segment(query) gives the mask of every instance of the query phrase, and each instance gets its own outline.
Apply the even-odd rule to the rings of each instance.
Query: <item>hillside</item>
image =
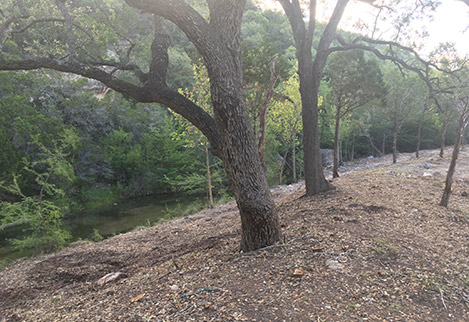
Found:
[[[287,321],[469,321],[469,148],[464,148],[458,163],[453,192],[448,210],[438,206],[449,158],[439,159],[436,151],[423,151],[421,159],[415,159],[409,154],[401,154],[397,165],[391,165],[389,156],[347,165],[354,170],[333,181],[336,190],[309,198],[303,197],[304,191],[302,184],[274,189],[285,240],[277,245],[249,253],[239,253],[240,223],[234,202],[157,226],[119,235],[99,243],[78,243],[57,253],[20,261],[0,272],[0,321]],[[105,275],[113,272],[122,272],[118,279],[105,283],[97,282]]]

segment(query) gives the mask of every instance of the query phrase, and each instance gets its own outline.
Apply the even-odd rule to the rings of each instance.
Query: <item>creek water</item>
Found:
[[[201,204],[200,199],[195,197],[182,197],[178,196],[158,196],[144,197],[131,200],[118,204],[103,207],[65,216],[63,220],[63,227],[71,233],[73,242],[82,239],[93,239],[96,229],[99,234],[105,238],[118,234],[130,231],[140,226],[148,226],[153,225],[165,218],[172,217],[176,217],[184,215],[188,208],[196,203]],[[27,227],[21,226],[13,226],[0,231],[0,264],[5,264],[21,258],[31,256],[35,250],[18,251],[8,244],[8,239],[15,238],[21,238],[24,234],[23,230]]]

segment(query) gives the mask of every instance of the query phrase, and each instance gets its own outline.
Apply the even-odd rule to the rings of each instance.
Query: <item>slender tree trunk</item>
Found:
[[[339,178],[338,167],[339,159],[338,161],[339,147],[339,139],[340,119],[340,110],[341,110],[340,106],[337,106],[336,110],[335,121],[334,142],[334,150],[333,155],[334,153],[333,160],[333,178]]]
[[[445,141],[447,129],[449,121],[446,119],[445,119],[443,124],[442,133],[441,131],[440,147],[440,151],[439,155],[442,159],[444,156]]]
[[[354,160],[354,156],[355,140],[355,136],[353,136],[352,139],[352,147],[351,156],[350,160]]]
[[[425,117],[425,113],[427,109],[427,107],[425,106],[422,111],[421,117],[420,117],[418,125],[417,136],[416,156],[416,158],[419,158],[419,154],[421,142],[421,133],[423,122]]]
[[[259,117],[260,122],[259,129],[259,136],[258,151],[262,163],[265,164],[265,156],[266,134],[266,121],[267,111],[270,103],[274,95],[274,89],[278,79],[278,74],[275,69],[275,64],[278,58],[278,56],[271,61],[270,66],[270,81],[269,86],[265,94],[264,100],[261,109]]]
[[[293,177],[292,179],[293,183],[297,183],[298,179],[297,181],[296,164],[296,132],[294,138],[293,136],[292,147],[292,167]]]
[[[370,146],[371,154],[372,152],[373,156],[375,151],[379,157],[380,156],[384,154],[377,148],[372,139],[368,133],[367,133],[362,136],[364,136],[368,139]]]
[[[213,208],[214,206],[213,196],[212,189],[211,172],[210,168],[209,151],[208,146],[206,141],[204,141],[204,146],[206,161],[207,181],[208,193],[210,208]]]
[[[283,172],[285,167],[287,155],[288,155],[288,148],[287,148],[282,158],[281,169],[280,167],[279,181],[279,185],[283,184],[282,183],[283,177]]]
[[[450,166],[447,173],[444,192],[441,200],[439,205],[447,208],[451,194],[454,172],[455,174],[456,165],[459,153],[462,136],[464,130],[465,124],[467,121],[468,116],[464,112],[461,116],[458,128],[458,130],[451,161]]]
[[[393,163],[396,163],[397,161],[397,139],[399,130],[398,127],[397,122],[394,122],[393,142],[392,144],[393,154]]]
[[[418,125],[417,133],[417,137],[416,154],[416,158],[419,158],[419,154],[421,142],[421,133],[423,117],[422,117]]]
[[[383,132],[382,147],[382,155],[385,155],[386,141],[386,134],[384,130]]]

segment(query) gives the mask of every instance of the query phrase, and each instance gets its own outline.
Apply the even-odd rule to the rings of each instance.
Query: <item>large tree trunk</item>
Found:
[[[311,49],[303,55],[298,55],[299,63],[299,70],[304,72],[300,72],[299,76],[300,82],[300,91],[302,102],[303,139],[304,157],[304,171],[306,191],[306,195],[312,195],[329,190],[333,188],[325,178],[323,170],[320,150],[318,112],[319,83],[322,75],[322,70],[314,75],[308,71],[312,71],[312,66]]]
[[[442,159],[444,157],[444,153],[446,134],[449,121],[446,118],[444,121],[442,130],[441,134],[440,143],[440,151],[439,155]]]
[[[455,173],[456,165],[459,153],[462,136],[468,116],[463,113],[461,116],[458,128],[458,130],[454,147],[451,161],[450,166],[447,173],[444,192],[441,200],[439,205],[445,207],[449,206],[448,205],[451,193],[454,173]]]
[[[221,155],[228,178],[235,194],[238,207],[241,215],[242,231],[241,250],[248,251],[271,245],[281,239],[280,227],[272,198],[267,182],[264,168],[261,162],[255,142],[254,134],[250,123],[248,110],[245,104],[241,80],[242,71],[240,67],[240,57],[234,57],[238,64],[230,65],[225,62],[217,66],[217,69],[209,68],[209,73],[211,81],[211,94],[221,145]]]
[[[340,110],[341,110],[340,106],[336,106],[335,124],[334,139],[334,143],[333,170],[333,178],[338,178],[339,176],[338,170],[338,166],[339,160],[338,159],[339,149],[338,151],[339,143],[339,137],[340,117]]]

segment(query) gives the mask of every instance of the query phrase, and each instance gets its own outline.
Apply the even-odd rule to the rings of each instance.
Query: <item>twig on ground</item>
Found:
[[[447,306],[444,300],[443,293],[442,289],[440,288],[439,287],[440,294],[440,298],[442,302],[445,309],[448,310]]]

